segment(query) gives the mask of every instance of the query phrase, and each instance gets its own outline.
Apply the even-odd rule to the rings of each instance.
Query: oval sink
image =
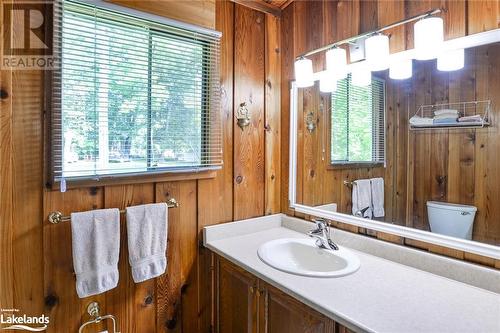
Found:
[[[357,256],[353,253],[345,248],[341,247],[336,251],[318,248],[315,244],[315,239],[286,238],[269,241],[261,245],[258,250],[258,255],[261,260],[272,267],[288,273],[299,275],[315,277],[336,277],[348,275],[356,271],[360,266],[360,262]]]

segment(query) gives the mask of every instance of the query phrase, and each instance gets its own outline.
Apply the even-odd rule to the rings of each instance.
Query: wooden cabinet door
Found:
[[[304,305],[288,295],[262,281],[259,281],[258,297],[259,301],[259,333],[334,333],[334,322],[320,313]]]
[[[216,323],[217,333],[257,333],[257,315],[258,311],[257,306],[257,278],[240,268],[219,257],[217,263],[217,293],[216,304],[217,310]]]

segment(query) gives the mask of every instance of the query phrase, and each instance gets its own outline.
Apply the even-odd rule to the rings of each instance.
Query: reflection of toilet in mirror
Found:
[[[335,203],[328,203],[330,204],[319,205],[321,206],[316,206],[317,209],[320,209],[332,212],[337,212],[337,204]]]
[[[472,239],[473,224],[477,208],[473,206],[464,205],[432,201],[427,201],[427,211],[431,232],[442,234],[465,239]]]

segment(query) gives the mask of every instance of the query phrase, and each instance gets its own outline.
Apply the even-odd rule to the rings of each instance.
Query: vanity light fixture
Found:
[[[389,77],[392,79],[398,80],[402,80],[407,79],[412,77],[412,59],[402,59],[398,61],[390,64],[389,71]]]
[[[326,66],[327,70],[334,78],[338,80],[343,79],[347,77],[347,57],[346,50],[342,48],[336,46],[326,52]]]
[[[369,37],[365,41],[365,50],[366,60],[370,67],[372,71],[377,71],[386,70],[389,66],[389,57],[390,53],[389,42],[389,36],[379,33]]]
[[[295,61],[294,67],[295,71],[295,75],[297,87],[302,88],[310,87],[314,85],[313,70],[312,60],[308,59],[304,57],[302,57]]]
[[[390,51],[389,46],[389,37],[381,32],[416,21],[414,26],[415,48],[415,58],[421,60],[434,59],[441,55],[444,39],[443,18],[433,16],[442,13],[441,9],[437,8],[426,12],[388,25],[376,30],[363,33],[359,35],[347,38],[305,53],[297,57],[295,63],[295,70],[296,84],[298,88],[309,87],[313,85],[315,76],[312,69],[312,61],[306,57],[326,51],[326,71],[330,73],[330,77],[337,80],[346,78],[349,70],[354,71],[351,65],[347,65],[347,57],[346,50],[340,46],[348,44],[352,46],[364,42],[365,61],[359,60],[358,53],[354,54],[350,53],[350,58],[353,64],[363,61],[370,67],[365,70],[377,71],[389,68]],[[405,78],[408,74],[409,63],[398,65],[402,67],[398,71],[395,67],[392,71],[394,76]],[[362,72],[355,74],[357,83],[366,83],[368,75]],[[325,90],[327,85],[326,80],[323,84]]]
[[[440,71],[453,71],[461,69],[464,67],[464,62],[465,54],[464,49],[457,49],[455,50],[450,50],[445,52],[438,57],[437,62],[437,69]]]
[[[427,17],[415,23],[414,28],[414,36],[415,58],[418,60],[428,60],[436,58],[439,56],[442,50],[444,39],[444,23],[442,18],[438,17]]]
[[[372,79],[372,75],[370,70],[366,67],[360,65],[353,68],[351,75],[351,80],[353,85],[356,86],[361,87],[365,87],[371,84]]]
[[[327,71],[322,74],[320,80],[319,88],[321,92],[326,93],[331,93],[336,91],[337,89],[337,80],[330,75],[331,74]]]

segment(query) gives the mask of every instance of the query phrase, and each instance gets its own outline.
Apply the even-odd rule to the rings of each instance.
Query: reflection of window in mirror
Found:
[[[330,161],[333,166],[348,166],[359,165],[363,166],[378,165],[384,165],[385,161],[385,81],[379,78],[373,77],[370,85],[362,87],[353,84],[350,74],[346,79],[340,80],[336,91],[331,96],[331,130]]]

